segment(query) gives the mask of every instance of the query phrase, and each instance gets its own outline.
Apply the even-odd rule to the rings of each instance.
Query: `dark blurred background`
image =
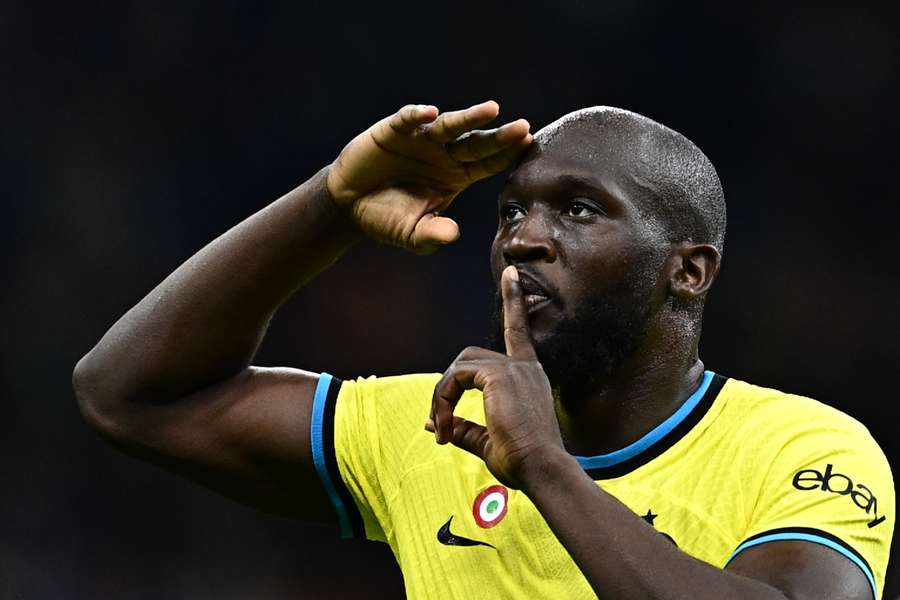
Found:
[[[724,2],[700,7],[678,2],[564,2],[349,4],[340,2],[66,3],[51,5],[13,0],[0,3],[0,87],[3,263],[0,456],[0,598],[391,598],[403,595],[398,570],[386,546],[337,540],[336,533],[261,515],[109,449],[81,423],[69,384],[72,367],[114,321],[176,266],[218,233],[298,184],[332,159],[353,135],[406,102],[429,102],[448,109],[497,98],[506,118],[527,117],[536,129],[566,112],[586,105],[611,104],[642,112],[688,135],[718,167],[730,206],[724,270],[709,302],[702,353],[708,366],[725,374],[818,398],[857,417],[869,428],[898,468],[896,378],[898,167],[900,41],[888,6],[775,3],[751,8]],[[464,232],[458,244],[426,259],[362,243],[280,310],[258,359],[259,364],[300,366],[344,376],[442,370],[463,346],[485,342],[492,289],[487,263],[500,181],[492,180],[469,189],[452,208]],[[900,595],[900,573],[891,569],[885,598]]]

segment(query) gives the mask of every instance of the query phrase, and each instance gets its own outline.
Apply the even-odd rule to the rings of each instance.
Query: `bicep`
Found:
[[[739,553],[727,566],[727,571],[763,582],[781,591],[790,599],[817,599],[822,598],[837,599],[870,600],[873,596],[872,587],[860,568],[849,559],[831,548],[812,542],[796,540],[783,540],[770,542],[751,547]]]
[[[176,402],[149,407],[123,441],[112,440],[125,450],[245,504],[273,513],[308,521],[334,523],[335,515],[315,469],[310,443],[310,424],[313,401],[319,378],[317,374],[294,369],[250,367],[223,382],[192,394]]]

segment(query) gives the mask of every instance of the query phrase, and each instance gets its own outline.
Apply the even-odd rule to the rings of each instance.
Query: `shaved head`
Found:
[[[622,169],[625,181],[619,183],[626,189],[649,226],[656,229],[655,233],[672,243],[685,242],[713,244],[721,253],[723,249],[726,221],[726,209],[722,187],[714,166],[698,147],[683,135],[653,120],[633,112],[613,107],[598,106],[583,109],[567,114],[538,132],[534,138],[543,151],[551,153],[560,145],[601,168],[614,162]]]

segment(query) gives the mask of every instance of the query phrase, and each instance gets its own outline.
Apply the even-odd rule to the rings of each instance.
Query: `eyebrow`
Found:
[[[605,196],[610,194],[599,182],[588,176],[580,175],[569,173],[564,173],[551,178],[545,185],[587,188],[603,193]],[[513,178],[512,173],[507,179],[503,190],[500,195],[504,193],[508,187],[519,188],[520,186]]]
[[[589,188],[608,194],[607,190],[594,179],[586,176],[565,173],[554,178],[554,183],[564,185],[564,186]]]
[[[592,192],[596,200],[606,204],[608,208],[626,205],[630,203],[628,199],[619,195],[624,192],[616,186],[612,190],[593,177],[568,173],[564,173],[554,179],[554,184],[565,187],[588,190]]]
[[[563,188],[571,188],[584,190],[592,192],[596,200],[606,203],[612,206],[619,206],[631,203],[625,198],[619,196],[622,192],[616,185],[616,189],[609,189],[596,179],[591,176],[568,172],[564,172],[547,179],[544,185]],[[515,194],[516,190],[522,188],[513,179],[511,174],[504,188],[498,196],[498,201],[511,194]]]

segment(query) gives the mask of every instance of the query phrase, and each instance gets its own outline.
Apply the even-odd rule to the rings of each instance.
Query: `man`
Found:
[[[409,105],[354,138],[330,167],[217,239],[186,262],[116,323],[75,369],[74,385],[85,419],[113,444],[248,504],[293,518],[336,524],[345,533],[389,542],[403,571],[409,597],[686,598],[871,598],[881,590],[893,526],[894,489],[888,464],[865,428],[841,413],[811,400],[753,386],[706,371],[697,354],[704,297],[719,271],[725,222],[723,194],[715,170],[700,150],[680,134],[637,114],[599,107],[569,114],[532,137],[523,119],[492,130],[479,130],[497,116],[500,107],[491,101],[460,111],[440,113],[434,106]],[[499,200],[500,221],[490,257],[500,294],[504,351],[466,348],[443,374],[339,381],[330,375],[249,366],[271,316],[284,300],[363,236],[424,254],[457,239],[458,226],[440,213],[471,183],[517,164]]]

